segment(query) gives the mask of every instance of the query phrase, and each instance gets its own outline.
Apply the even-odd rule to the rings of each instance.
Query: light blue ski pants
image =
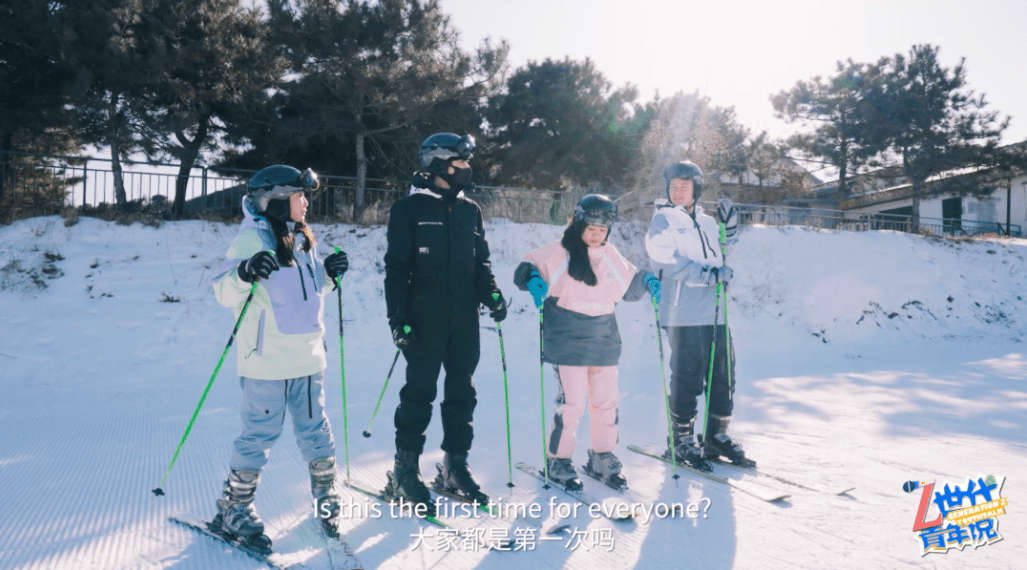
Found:
[[[335,448],[330,423],[325,412],[325,400],[323,374],[319,373],[314,375],[285,380],[258,380],[240,377],[243,396],[241,415],[243,431],[235,441],[230,467],[235,470],[250,470],[259,471],[267,462],[271,448],[282,433],[287,407],[292,419],[297,443],[307,463],[315,459],[335,456]]]

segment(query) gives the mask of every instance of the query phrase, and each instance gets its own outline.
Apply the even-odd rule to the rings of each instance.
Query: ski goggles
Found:
[[[300,176],[298,180],[285,184],[276,185],[269,189],[264,189],[252,191],[251,195],[256,202],[261,211],[266,210],[271,199],[287,199],[292,195],[301,192],[309,199],[312,193],[318,190],[321,187],[318,175],[311,169],[307,168]],[[297,182],[300,186],[296,186]]]
[[[610,211],[599,211],[595,212],[583,212],[577,217],[590,226],[604,227],[609,228],[617,219],[617,213]]]
[[[315,172],[312,169],[308,168],[301,174],[299,181],[305,191],[312,192],[317,190],[320,186],[319,178]]]
[[[425,155],[427,158],[446,161],[454,159],[469,160],[473,157],[473,153],[476,148],[474,138],[470,135],[464,135],[455,145],[449,146],[441,146],[433,149]]]

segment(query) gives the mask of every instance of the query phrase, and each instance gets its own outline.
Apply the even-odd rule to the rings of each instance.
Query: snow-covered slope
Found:
[[[701,516],[620,524],[590,517],[584,509],[565,522],[585,543],[571,550],[571,535],[540,543],[521,533],[531,550],[511,552],[439,548],[434,529],[414,520],[354,515],[342,521],[344,534],[367,568],[901,568],[1023,568],[1027,518],[1019,504],[1027,475],[1027,362],[1022,342],[1027,324],[1027,240],[952,242],[888,232],[851,233],[747,226],[731,264],[737,271],[730,293],[730,321],[738,359],[734,434],[765,469],[819,488],[857,487],[841,498],[792,488],[789,502],[769,504],[711,481],[687,476],[675,481],[663,464],[625,450],[627,445],[663,442],[666,429],[653,311],[647,302],[620,304],[618,317],[625,346],[620,368],[620,456],[632,487],[648,504],[697,503]],[[36,218],[0,228],[0,569],[179,568],[257,568],[260,564],[166,521],[168,516],[210,518],[236,435],[240,395],[231,352],[158,500],[153,494],[232,330],[232,313],[215,302],[209,282],[237,227],[198,221],[165,224],[162,228],[117,225],[86,218],[67,228],[60,218]],[[353,478],[381,485],[394,453],[392,420],[405,365],[398,364],[369,438],[363,438],[393,355],[382,296],[385,228],[316,226],[321,245],[341,246],[350,254],[351,268],[343,281],[350,468]],[[522,254],[560,236],[562,228],[494,220],[487,225],[494,270],[512,305],[503,329],[508,365],[513,460],[542,464],[537,312],[510,280]],[[900,490],[907,479],[960,482],[977,473],[1007,476],[1002,495],[1014,497],[998,528],[1006,540],[983,547],[921,557],[912,525],[920,495]],[[311,526],[307,473],[288,428],[272,454],[255,501],[283,562],[325,568],[328,560]],[[484,318],[472,468],[492,494],[523,505],[567,499],[513,470],[514,491],[508,491],[503,381],[496,327]],[[342,469],[346,469],[335,296],[328,297],[325,320],[329,335],[328,400]],[[643,224],[621,224],[612,239],[631,260],[643,261]],[[436,416],[421,464],[424,479],[432,478],[442,432]],[[586,461],[588,419],[578,430],[577,464]],[[556,392],[552,371],[546,371],[546,413]],[[586,478],[586,488],[602,498],[614,493]],[[346,490],[344,496],[363,508],[363,498]],[[544,521],[546,530],[562,522],[555,516]]]

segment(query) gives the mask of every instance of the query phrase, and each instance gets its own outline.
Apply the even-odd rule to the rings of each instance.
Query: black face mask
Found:
[[[451,174],[446,173],[438,175],[450,186],[451,191],[455,193],[471,188],[472,169],[470,167],[466,168],[458,168],[454,166],[455,173]]]

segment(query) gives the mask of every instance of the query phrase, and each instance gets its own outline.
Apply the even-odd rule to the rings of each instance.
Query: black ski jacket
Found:
[[[388,248],[385,257],[385,295],[390,327],[411,323],[414,310],[436,313],[441,309],[477,308],[479,304],[492,305],[491,294],[499,292],[489,261],[489,250],[484,231],[482,214],[478,205],[461,193],[451,200],[446,200],[434,192],[422,189],[412,189],[412,193],[394,203],[391,207],[387,233]]]

